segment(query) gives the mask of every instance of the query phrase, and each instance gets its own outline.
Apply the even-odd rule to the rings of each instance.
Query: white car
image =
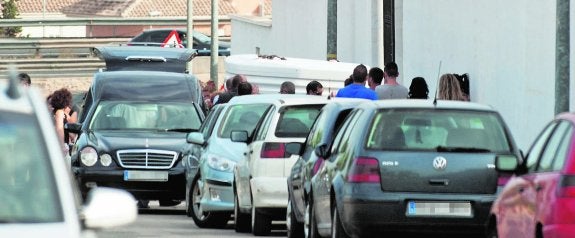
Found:
[[[242,221],[251,220],[251,228],[250,223],[244,222],[237,224],[236,231],[248,231],[250,227],[254,235],[260,236],[270,234],[272,220],[284,220],[288,199],[287,178],[291,172],[291,168],[297,160],[298,155],[292,155],[286,151],[289,143],[297,142],[301,143],[305,141],[310,129],[321,109],[329,100],[325,97],[302,95],[280,95],[275,98],[269,100],[274,104],[266,113],[256,128],[245,153],[245,159],[238,162],[234,171],[235,187],[234,193],[236,202],[234,213],[238,220]],[[243,131],[232,131],[232,140],[247,141],[247,133]]]
[[[137,214],[136,202],[130,194],[124,191],[107,188],[97,188],[88,194],[86,204],[82,206],[77,186],[72,179],[69,163],[65,158],[55,132],[53,119],[48,112],[46,102],[37,89],[19,86],[18,80],[13,72],[9,84],[0,83],[0,237],[57,237],[61,238],[84,237],[94,237],[96,233],[92,230],[126,224],[135,221]]]

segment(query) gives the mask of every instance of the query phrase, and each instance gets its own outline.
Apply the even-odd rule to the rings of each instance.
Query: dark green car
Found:
[[[492,203],[510,175],[497,172],[496,162],[500,157],[521,159],[520,152],[509,130],[498,112],[488,106],[468,102],[420,100],[407,99],[403,100],[384,100],[364,103],[353,110],[331,145],[319,156],[325,159],[325,163],[313,178],[309,198],[312,207],[309,229],[317,229],[320,234],[331,233],[333,237],[353,237],[378,236],[389,233],[429,232],[435,235],[449,233],[465,233],[484,236],[490,223],[489,214]]]

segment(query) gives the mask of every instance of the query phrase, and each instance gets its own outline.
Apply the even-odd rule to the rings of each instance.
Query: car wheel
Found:
[[[288,203],[286,213],[287,238],[303,238],[304,236],[304,228],[302,223],[298,222],[296,217],[293,211],[291,200],[292,199],[288,199]]]
[[[344,230],[342,224],[341,220],[336,207],[334,207],[333,210],[332,232],[332,238],[349,238],[349,237]]]
[[[239,202],[237,194],[235,194],[234,197],[234,215],[235,231],[241,233],[250,232],[251,226],[251,218],[249,214],[243,213],[240,211],[239,206]]]
[[[306,205],[305,220],[305,234],[307,238],[319,238],[320,236],[318,232],[318,230],[314,212],[314,206],[310,202]]]
[[[270,234],[271,232],[271,219],[265,214],[264,214],[252,204],[252,233],[256,236],[266,236]]]
[[[226,225],[229,218],[229,214],[225,213],[204,212],[202,208],[201,201],[203,197],[202,186],[202,182],[199,176],[194,179],[192,186],[190,199],[191,215],[196,225],[201,228],[222,228]]]

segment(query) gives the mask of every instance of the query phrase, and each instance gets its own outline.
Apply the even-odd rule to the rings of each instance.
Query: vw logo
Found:
[[[445,169],[447,165],[447,161],[444,157],[438,156],[433,161],[433,167],[437,170],[443,170]]]

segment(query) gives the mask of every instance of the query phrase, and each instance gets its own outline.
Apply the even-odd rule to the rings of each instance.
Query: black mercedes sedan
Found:
[[[69,130],[80,134],[72,150],[72,169],[84,196],[93,187],[111,187],[125,189],[131,193],[138,199],[159,200],[161,204],[168,204],[175,200],[185,200],[185,179],[184,168],[181,163],[182,159],[179,152],[186,143],[186,133],[198,130],[204,118],[203,112],[199,105],[193,100],[194,96],[191,89],[195,78],[184,74],[161,72],[119,71],[100,73],[93,83],[101,88],[96,95],[95,103],[89,110],[83,123],[68,125]]]
[[[499,113],[489,106],[469,102],[404,99],[400,100],[386,100],[363,103],[353,110],[327,150],[319,151],[324,163],[312,179],[309,197],[314,213],[310,215],[310,226],[320,230],[327,230],[334,237],[365,237],[400,232],[405,237],[408,232],[429,233],[434,237],[450,234],[486,236],[490,221],[489,216],[491,205],[511,174],[498,172],[496,163],[499,158],[515,158],[519,163],[523,159],[508,128]]]

